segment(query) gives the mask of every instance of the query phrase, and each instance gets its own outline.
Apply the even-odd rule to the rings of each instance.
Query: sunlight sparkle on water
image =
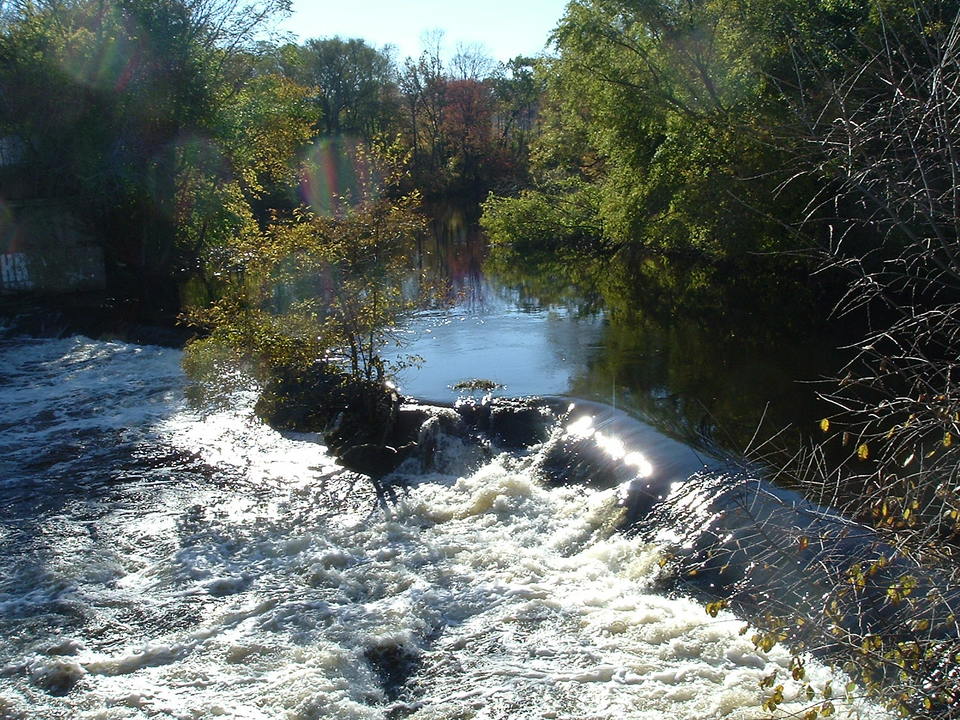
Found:
[[[637,477],[643,478],[651,476],[654,471],[653,466],[640,451],[628,451],[622,440],[615,436],[602,432],[594,427],[594,418],[590,416],[583,416],[566,427],[567,436],[583,439],[593,438],[597,445],[613,460],[622,460],[624,464],[637,469]]]

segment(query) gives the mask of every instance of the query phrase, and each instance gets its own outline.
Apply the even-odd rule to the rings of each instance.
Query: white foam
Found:
[[[132,479],[120,504],[97,505],[99,541],[68,511],[44,524],[57,570],[30,592],[4,600],[20,611],[66,600],[86,619],[41,652],[28,644],[0,680],[0,713],[93,719],[229,717],[250,720],[385,717],[401,699],[410,718],[751,718],[765,717],[759,680],[791,660],[784,648],[760,653],[740,631],[743,623],[725,612],[713,619],[692,599],[664,597],[653,588],[659,557],[658,547],[610,533],[616,491],[542,487],[524,462],[502,456],[463,476],[436,474],[423,478],[388,508],[378,507],[366,484],[353,487],[317,441],[275,433],[252,418],[249,397],[232,409],[202,416],[185,408],[174,352],[78,341],[49,341],[49,373],[67,376],[65,396],[53,380],[37,382],[43,403],[82,402],[81,395],[106,389],[106,382],[79,378],[100,363],[139,379],[161,400],[146,410],[130,401],[121,411],[63,422],[126,423],[225,472],[222,480],[182,484],[175,475],[142,494]],[[409,696],[396,699],[368,652],[379,647],[398,678],[407,676]],[[807,672],[819,686],[831,677],[829,670],[808,659]],[[63,697],[47,692],[45,686],[73,684]],[[25,393],[16,411],[30,419]],[[797,686],[785,681],[785,697],[793,699]],[[61,543],[68,531],[87,540]],[[789,701],[782,712],[796,712],[803,704]],[[864,706],[864,717],[882,717],[878,710]]]

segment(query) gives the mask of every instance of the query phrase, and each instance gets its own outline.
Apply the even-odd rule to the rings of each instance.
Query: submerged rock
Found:
[[[518,449],[539,444],[547,440],[561,415],[557,401],[538,397],[518,399],[498,398],[487,397],[479,401],[473,398],[465,398],[458,401],[454,407],[468,425],[488,435],[492,441],[505,448]]]
[[[363,474],[375,479],[379,479],[394,471],[417,447],[417,443],[412,442],[398,448],[391,446],[366,443],[347,447],[338,456],[340,463],[349,470]]]
[[[380,681],[384,695],[390,701],[396,700],[401,694],[409,680],[421,666],[422,662],[419,652],[402,643],[386,642],[366,648],[364,652],[364,659],[377,676]]]

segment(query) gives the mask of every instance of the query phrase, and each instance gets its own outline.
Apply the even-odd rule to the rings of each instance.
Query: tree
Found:
[[[515,180],[518,184],[526,184],[526,173],[529,161],[529,148],[537,133],[541,100],[546,89],[541,76],[535,72],[535,60],[519,56],[503,64],[497,73],[491,77],[497,106],[494,122],[499,144],[507,153],[514,170]]]
[[[956,652],[960,647],[956,588],[960,586],[960,493],[956,439],[960,427],[960,396],[955,390],[960,352],[960,188],[956,176],[959,135],[953,109],[960,98],[960,7],[954,2],[941,0],[919,3],[871,3],[845,45],[833,45],[831,54],[798,38],[793,47],[804,73],[819,79],[817,92],[797,78],[793,84],[805,94],[794,107],[816,151],[807,170],[822,181],[823,192],[811,199],[811,207],[826,206],[835,212],[833,241],[824,249],[825,263],[849,274],[849,290],[834,311],[864,316],[865,335],[837,387],[825,394],[837,411],[820,425],[828,440],[788,467],[788,473],[811,490],[835,498],[850,515],[875,527],[879,537],[876,563],[852,570],[824,595],[827,606],[846,607],[851,583],[881,592],[889,612],[905,607],[911,622],[885,633],[851,633],[835,641],[856,658],[855,677],[903,713],[918,717],[957,718]],[[877,567],[893,558],[941,578],[935,587],[926,587],[906,570],[891,582],[876,581]],[[832,616],[814,627],[826,636],[837,623]]]
[[[399,83],[404,96],[408,114],[407,120],[411,135],[412,163],[415,184],[429,191],[435,187],[437,177],[443,165],[446,152],[443,131],[446,108],[447,79],[440,53],[440,36],[434,38],[433,49],[423,52],[417,62],[407,58]]]
[[[496,67],[496,62],[487,55],[482,45],[477,43],[467,44],[459,42],[451,62],[453,73],[453,79],[464,81],[466,80],[481,81],[491,76]]]
[[[492,131],[494,100],[490,86],[476,80],[467,79],[447,81],[445,93],[446,105],[442,130],[448,152],[447,172],[459,181],[461,193],[488,186],[491,166],[498,161],[498,148],[493,142]]]
[[[9,6],[0,29],[0,88],[6,101],[0,119],[3,132],[21,138],[27,149],[23,168],[37,195],[68,206],[104,245],[110,288],[126,296],[147,299],[152,308],[174,313],[179,305],[177,277],[197,264],[198,242],[207,242],[211,215],[234,205],[236,193],[219,191],[238,181],[242,192],[256,189],[251,177],[259,172],[243,165],[256,158],[238,151],[236,117],[226,119],[234,105],[248,103],[250,94],[244,91],[256,47],[251,31],[273,14],[287,9],[285,0],[242,3],[236,0],[119,0],[113,3],[80,0],[68,3],[17,3]],[[238,216],[234,208],[225,215]]]
[[[310,40],[296,50],[294,77],[302,84],[317,88],[316,101],[319,107],[324,133],[333,136],[343,134],[354,135],[368,141],[378,133],[388,130],[396,105],[393,62],[387,49],[377,50],[360,39],[334,38]]]
[[[211,272],[224,280],[221,298],[210,306],[193,311],[191,321],[209,334],[188,346],[187,365],[192,375],[201,380],[228,376],[243,367],[264,384],[260,413],[281,425],[322,431],[340,410],[346,410],[348,428],[341,427],[338,437],[345,441],[371,441],[387,431],[389,404],[383,384],[389,370],[379,355],[402,314],[418,306],[421,297],[404,291],[411,274],[407,266],[408,250],[424,227],[418,192],[401,193],[406,159],[400,145],[355,147],[356,161],[372,170],[353,197],[340,197],[335,213],[321,215],[304,206],[289,219],[278,220],[263,231],[239,234],[211,260]]]

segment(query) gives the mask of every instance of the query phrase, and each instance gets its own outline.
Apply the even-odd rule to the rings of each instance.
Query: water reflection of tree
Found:
[[[761,421],[771,434],[788,425],[811,430],[824,410],[812,387],[800,381],[818,379],[833,370],[839,360],[827,348],[836,347],[836,340],[822,341],[829,328],[813,323],[808,313],[797,310],[806,299],[803,292],[781,292],[764,276],[744,274],[739,282],[719,279],[723,268],[702,268],[639,257],[543,259],[522,257],[502,248],[495,248],[486,269],[500,282],[516,288],[525,300],[540,307],[561,306],[581,315],[604,313],[603,335],[572,382],[570,393],[627,409],[675,437],[690,443],[715,442],[736,453],[747,448]]]

